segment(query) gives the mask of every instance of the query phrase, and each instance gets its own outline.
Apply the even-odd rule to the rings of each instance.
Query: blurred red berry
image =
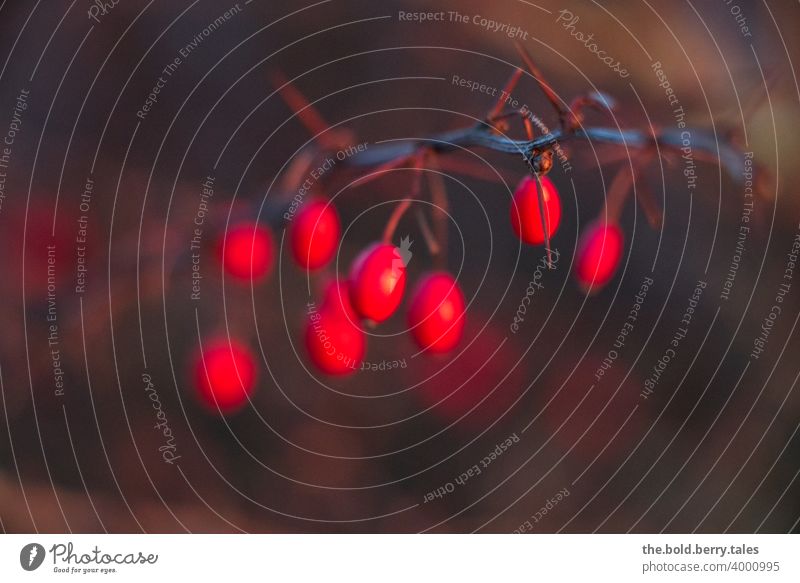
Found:
[[[453,360],[445,364],[439,359],[422,359],[414,370],[419,376],[419,396],[426,407],[432,407],[431,414],[449,423],[461,419],[469,426],[485,428],[499,418],[514,402],[527,384],[524,377],[524,366],[520,364],[520,353],[512,342],[505,341],[504,333],[490,325],[482,329],[480,325],[472,321],[467,323],[465,332],[469,340]]]
[[[339,219],[336,210],[329,202],[321,200],[312,200],[303,206],[291,224],[289,230],[290,244],[295,261],[302,267],[311,270],[319,269],[328,263],[334,256],[338,247],[341,232]]]
[[[333,311],[344,317],[348,318],[356,325],[358,325],[359,316],[353,308],[350,297],[350,283],[346,280],[340,279],[336,279],[326,286],[320,309],[324,310]]]
[[[348,284],[338,281],[330,285],[320,306],[309,303],[305,334],[305,341],[310,360],[322,372],[329,375],[340,376],[348,375],[360,369],[366,350],[366,335],[357,322],[357,316],[350,304]]]
[[[257,223],[248,221],[234,225],[226,234],[220,245],[221,262],[226,273],[236,279],[242,281],[259,281],[265,278],[272,268],[274,257],[274,245],[271,233],[268,228]]]
[[[542,223],[535,178],[526,175],[521,181],[514,194],[510,214],[511,222],[515,232],[522,241],[529,244],[540,245],[545,242],[545,229]],[[548,177],[540,177],[543,193],[543,200],[549,228],[548,232],[550,238],[556,233],[561,219],[561,203],[556,187]]]
[[[377,322],[381,322],[389,318],[397,309],[402,299],[406,281],[406,267],[398,249],[389,243],[375,243],[363,251],[354,261],[350,274],[350,296],[353,307],[360,317]]]
[[[643,380],[624,358],[614,362],[609,360],[607,355],[593,348],[576,364],[571,354],[556,353],[552,366],[547,366],[544,379],[532,392],[536,409],[540,414],[531,429],[540,434],[554,437],[551,443],[565,452],[569,450],[569,459],[585,468],[591,465],[595,471],[600,467],[616,467],[630,449],[632,442],[636,442],[648,427],[647,416],[630,415],[636,408]]]
[[[33,299],[46,297],[48,284],[59,286],[85,285],[75,279],[77,269],[67,267],[68,261],[73,261],[76,255],[80,258],[83,268],[93,258],[94,240],[77,220],[81,217],[65,206],[57,213],[54,232],[54,218],[53,209],[46,205],[32,205],[27,209],[21,204],[4,207],[0,199],[3,220],[0,224],[0,244],[3,250],[3,271],[16,289],[21,289],[23,272],[23,238],[25,242],[25,267],[24,271],[26,296]],[[76,239],[77,235],[82,238],[79,243]]]
[[[465,320],[465,301],[457,282],[450,274],[443,272],[436,272],[427,275],[419,282],[412,295],[408,316],[408,324],[412,336],[419,347],[432,353],[445,353],[451,351],[459,342],[463,335]]]
[[[591,224],[580,237],[575,265],[575,276],[583,288],[587,291],[596,291],[607,284],[613,277],[622,257],[624,238],[621,228],[615,224],[608,224],[598,221]]]
[[[234,413],[243,407],[254,390],[257,373],[254,357],[249,349],[238,341],[221,339],[210,342],[195,363],[195,382],[199,398],[203,405],[213,412],[220,411],[224,414]]]

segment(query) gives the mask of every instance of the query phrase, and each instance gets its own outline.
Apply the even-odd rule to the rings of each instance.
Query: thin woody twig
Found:
[[[504,92],[489,111],[485,119],[471,126],[444,132],[427,137],[378,143],[347,157],[338,167],[351,169],[376,168],[373,172],[355,179],[353,185],[363,185],[383,175],[388,171],[412,163],[417,173],[411,195],[399,203],[394,209],[384,232],[384,240],[390,241],[400,220],[419,194],[422,164],[427,159],[436,161],[437,166],[483,179],[496,180],[468,164],[458,164],[457,160],[438,155],[466,149],[484,148],[501,153],[520,155],[536,178],[540,216],[545,229],[545,241],[549,262],[551,254],[547,213],[539,176],[549,172],[555,147],[563,142],[584,140],[593,144],[619,146],[639,161],[633,170],[621,170],[612,183],[605,206],[610,219],[616,221],[635,178],[632,174],[657,150],[664,159],[680,159],[688,146],[695,160],[719,163],[734,180],[740,180],[743,152],[729,143],[719,141],[715,136],[696,128],[680,131],[673,128],[661,129],[657,132],[616,127],[584,126],[582,112],[587,106],[606,112],[614,107],[613,99],[599,93],[576,97],[568,107],[562,103],[523,46],[517,42],[516,47],[527,70],[535,79],[547,99],[559,115],[560,127],[546,134],[536,136],[531,118],[522,110],[503,112],[506,98],[516,87],[524,71],[519,68],[514,71],[504,87]],[[332,148],[337,140],[324,120],[305,98],[277,71],[273,77],[282,96],[314,135],[321,149]],[[661,225],[662,215],[656,200],[645,187],[637,191],[637,199],[652,226]],[[446,209],[447,197],[440,177],[430,176],[432,195],[439,208]],[[514,139],[505,134],[508,126],[504,121],[518,116],[523,124],[527,139]],[[446,248],[446,222],[438,211],[435,216],[436,238],[439,248]],[[692,142],[687,146],[685,136],[688,132]]]
[[[507,98],[511,94],[521,78],[523,72],[521,69],[517,68],[511,76],[504,87],[499,98],[498,98],[493,107],[489,112],[486,119],[490,120],[497,117],[502,111],[504,109]]]
[[[605,210],[606,222],[612,224],[618,223],[624,203],[634,182],[633,174],[630,165],[623,165],[616,174],[614,179],[609,187],[605,203]]]
[[[614,127],[586,127],[565,131],[558,129],[530,140],[515,140],[493,134],[483,124],[438,134],[424,140],[418,139],[373,146],[363,154],[359,153],[349,158],[345,163],[352,166],[369,166],[387,162],[401,156],[410,156],[421,147],[426,146],[436,153],[448,152],[464,148],[483,147],[502,153],[519,154],[528,162],[545,151],[552,149],[556,143],[577,140],[584,140],[595,143],[622,146],[632,149],[652,148],[656,139],[662,150],[679,154],[684,144],[679,131],[663,130],[654,138],[651,133],[637,129],[622,129]],[[692,146],[696,159],[720,162],[734,180],[739,180],[738,169],[744,156],[739,150],[726,143],[718,141],[699,128],[691,128]]]
[[[441,253],[441,247],[433,233],[431,228],[422,209],[418,208],[415,214],[419,227],[430,253],[434,257],[439,257]]]
[[[658,229],[661,227],[663,220],[663,212],[657,203],[653,193],[644,181],[640,180],[635,189],[636,198],[644,213],[651,228]]]
[[[447,195],[446,187],[442,176],[438,171],[428,172],[428,181],[430,188],[432,201],[435,207],[432,213],[434,217],[436,228],[436,238],[441,248],[446,250],[448,246],[448,228],[449,199]],[[438,170],[438,158],[431,156],[434,170]]]
[[[285,76],[281,71],[274,69],[270,74],[272,82],[276,89],[289,107],[298,117],[309,133],[324,147],[331,147],[334,140],[329,132],[330,126],[318,111],[306,98]]]
[[[409,196],[399,202],[393,211],[386,225],[383,235],[383,243],[390,243],[398,225],[403,216],[413,202],[419,195],[421,188],[422,168],[424,156],[424,152],[421,151],[417,156],[414,163],[415,175],[412,190]]]
[[[558,113],[562,128],[568,127],[571,123],[571,119],[573,115],[571,111],[563,107],[557,95],[545,80],[543,74],[536,65],[530,55],[521,43],[518,41],[514,43],[517,51],[529,72],[537,82],[548,100],[556,111]]]
[[[355,179],[352,184],[353,187],[362,186],[382,177],[386,173],[392,170],[398,169],[408,163],[413,158],[409,157],[401,157],[387,162],[368,174],[366,174]]]
[[[549,268],[553,268],[552,259],[552,254],[550,242],[550,229],[549,214],[546,210],[543,192],[543,186],[539,175],[535,172],[534,176],[537,192],[537,198],[540,217],[543,226],[545,249],[546,247],[547,263]]]

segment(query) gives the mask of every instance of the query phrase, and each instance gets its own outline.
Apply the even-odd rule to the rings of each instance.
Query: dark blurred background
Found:
[[[457,532],[789,531],[797,528],[799,484],[797,323],[800,283],[793,281],[759,359],[749,357],[783,280],[798,223],[798,89],[796,77],[800,15],[795,2],[678,3],[614,2],[377,2],[335,0],[313,4],[252,0],[205,37],[201,32],[233,6],[216,2],[123,2],[90,20],[90,1],[33,3],[9,0],[0,6],[0,136],[6,137],[22,92],[29,92],[8,156],[0,215],[1,261],[0,406],[0,519],[5,532],[182,532],[186,531]],[[398,11],[454,11],[519,26],[528,34],[524,43],[561,99],[600,89],[619,102],[614,119],[591,112],[586,123],[641,128],[674,126],[675,118],[650,64],[660,61],[691,126],[702,127],[754,154],[761,184],[729,298],[721,299],[741,230],[745,187],[715,164],[698,164],[698,189],[689,194],[680,158],[653,162],[641,178],[665,208],[663,229],[651,229],[632,200],[622,213],[627,249],[619,274],[602,292],[587,298],[569,275],[578,235],[602,210],[605,189],[629,154],[622,148],[566,143],[572,170],[555,165],[551,177],[562,194],[565,216],[552,246],[560,252],[556,270],[546,272],[518,334],[508,329],[545,250],[520,245],[508,223],[509,193],[527,170],[520,158],[485,151],[453,155],[503,176],[494,182],[456,174],[447,179],[451,217],[448,269],[458,277],[469,302],[467,333],[458,352],[447,359],[416,356],[400,313],[370,337],[369,362],[404,361],[408,366],[332,380],[315,372],[304,355],[302,329],[309,284],[284,251],[269,280],[254,289],[223,280],[212,251],[215,239],[237,218],[257,218],[272,225],[278,245],[285,231],[279,213],[293,193],[280,189],[288,166],[311,137],[275,91],[269,75],[281,70],[332,125],[349,128],[360,143],[419,137],[473,123],[492,106],[491,97],[453,85],[453,75],[500,87],[520,62],[509,36],[473,24],[399,22]],[[259,382],[251,405],[228,419],[209,413],[196,402],[190,369],[199,340],[227,334],[244,340],[259,357]],[[342,180],[332,192],[346,228],[338,271],[382,231],[394,199],[406,195],[410,179],[401,172],[358,188]],[[203,180],[215,176],[215,192],[204,230],[202,300],[191,301],[191,241]],[[708,282],[686,335],[648,399],[639,396],[677,330],[698,281]],[[631,73],[622,79],[556,22],[561,9],[580,17],[574,29],[588,33]],[[654,278],[632,332],[601,380],[596,379],[647,275]],[[166,463],[144,376],[149,374],[174,438],[177,463]],[[514,91],[552,129],[559,121],[529,76]],[[416,240],[408,277],[413,281],[432,264],[415,223],[407,219],[398,230]],[[201,40],[173,71],[144,120],[136,116],[162,72],[200,34]],[[76,294],[78,218],[88,215],[85,291]],[[510,437],[514,443],[484,468],[481,461]],[[55,386],[53,349],[57,346],[64,394]],[[449,483],[453,490],[426,503],[426,496]],[[459,483],[455,480],[477,464],[482,473]],[[88,210],[81,207],[89,178],[93,185]],[[54,247],[54,270],[48,274],[48,245]],[[59,344],[47,343],[54,323]]]

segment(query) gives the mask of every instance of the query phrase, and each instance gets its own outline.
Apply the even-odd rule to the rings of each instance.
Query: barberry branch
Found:
[[[336,169],[348,168],[360,174],[351,185],[361,186],[384,175],[388,171],[406,167],[416,170],[411,194],[396,204],[384,230],[383,242],[390,242],[400,221],[421,191],[422,173],[426,163],[433,169],[444,168],[491,180],[492,176],[468,163],[446,162],[447,155],[460,151],[481,148],[504,154],[519,155],[535,179],[539,219],[544,228],[544,242],[549,263],[551,259],[549,215],[546,211],[541,178],[551,170],[556,149],[563,143],[585,141],[594,145],[612,145],[624,150],[628,166],[622,168],[612,182],[605,203],[605,222],[614,224],[618,222],[624,204],[632,189],[651,226],[657,227],[661,224],[662,212],[655,198],[643,183],[636,188],[636,175],[656,155],[667,160],[679,160],[688,154],[693,160],[719,163],[734,180],[740,180],[745,155],[730,142],[718,140],[716,135],[697,128],[679,128],[646,129],[585,125],[584,112],[590,108],[610,115],[615,104],[611,97],[598,93],[576,96],[567,106],[562,102],[526,50],[518,43],[517,48],[525,68],[538,85],[558,116],[560,127],[546,134],[535,135],[532,113],[527,108],[504,111],[508,96],[516,88],[524,73],[523,68],[514,69],[502,92],[483,119],[469,126],[435,134],[428,137],[382,142],[348,156]],[[273,80],[281,95],[315,137],[312,153],[324,155],[341,146],[347,130],[333,131],[314,107],[281,74],[273,74]],[[423,236],[437,262],[444,261],[447,231],[447,194],[441,177],[433,171],[428,181],[434,206],[435,229],[431,229],[423,213],[417,216]],[[527,139],[510,138],[510,119],[520,119]],[[295,163],[306,168],[314,158],[300,154]],[[288,174],[298,176],[291,167]]]

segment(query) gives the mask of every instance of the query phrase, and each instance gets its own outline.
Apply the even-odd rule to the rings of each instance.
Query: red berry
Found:
[[[357,323],[357,317],[350,304],[348,287],[346,283],[337,281],[330,285],[321,306],[310,305],[305,334],[305,342],[310,359],[317,368],[326,374],[338,376],[348,375],[360,369],[366,350],[366,335]]]
[[[328,263],[334,255],[337,249],[341,232],[339,219],[335,209],[329,202],[321,200],[313,200],[304,205],[290,226],[289,233],[291,247],[295,261],[302,267],[311,270],[319,269]]]
[[[437,272],[428,275],[421,280],[413,293],[408,314],[408,322],[412,336],[419,347],[433,353],[446,353],[453,349],[462,338],[465,321],[465,303],[463,295],[457,283],[449,273]]]
[[[545,229],[542,223],[535,178],[526,175],[521,181],[514,194],[510,214],[511,222],[515,232],[522,241],[529,244],[538,245],[545,243]],[[554,235],[558,228],[561,216],[561,203],[556,187],[548,177],[542,175],[541,181],[544,206],[549,228],[548,232],[550,238]]]
[[[255,222],[244,222],[235,225],[227,231],[219,249],[224,270],[228,274],[236,279],[243,281],[260,281],[268,274],[272,267],[274,255],[274,245],[271,233],[269,229]]]
[[[244,406],[254,389],[257,374],[254,357],[248,348],[234,340],[219,339],[211,342],[197,359],[194,369],[195,382],[200,400],[208,409],[215,412],[220,411],[224,414],[232,413]]]
[[[363,251],[355,260],[350,273],[350,296],[353,307],[360,317],[377,322],[381,322],[389,318],[395,311],[401,302],[405,287],[406,277],[405,263],[397,248],[387,243],[375,243]]]
[[[597,290],[607,284],[613,276],[622,258],[624,238],[621,228],[615,224],[609,224],[600,221],[590,224],[582,235],[579,242],[575,266],[575,275],[581,285],[587,292],[593,289]]]
[[[354,324],[358,325],[359,316],[353,308],[350,298],[350,284],[347,280],[337,279],[330,283],[326,287],[320,309],[333,311],[353,321]]]
[[[46,296],[48,283],[70,287],[69,281],[75,278],[74,270],[68,267],[66,260],[74,254],[76,232],[86,228],[77,220],[81,217],[65,205],[59,207],[53,232],[54,213],[51,204],[32,205],[26,210],[23,204],[5,205],[0,195],[0,215],[5,215],[0,231],[0,246],[3,250],[3,271],[9,281],[13,281],[21,290],[23,271],[23,238],[25,242],[24,256],[24,279],[26,297],[39,298]],[[94,237],[88,236],[80,246],[80,259],[87,263],[91,261],[94,248]],[[79,277],[78,286],[84,286],[87,278]],[[42,201],[44,195],[37,194]]]

